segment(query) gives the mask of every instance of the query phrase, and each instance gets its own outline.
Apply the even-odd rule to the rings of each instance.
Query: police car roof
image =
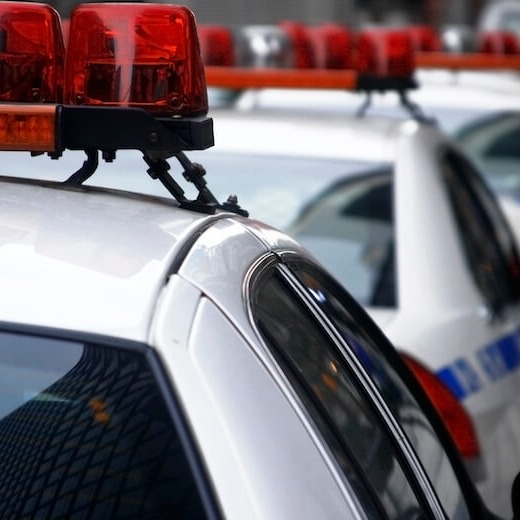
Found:
[[[89,188],[65,188],[56,184],[0,178],[0,240],[3,252],[0,256],[0,313],[4,321],[95,333],[141,341],[146,341],[148,327],[158,294],[186,237],[212,219],[219,218],[181,209],[175,203],[165,200]]]
[[[215,149],[221,152],[266,153],[272,155],[279,155],[335,159],[366,160],[373,162],[393,162],[395,158],[394,138],[402,132],[409,132],[418,127],[418,123],[410,118],[374,117],[366,118],[334,113],[318,114],[307,110],[291,111],[263,109],[253,110],[220,109],[212,111],[216,136]]]

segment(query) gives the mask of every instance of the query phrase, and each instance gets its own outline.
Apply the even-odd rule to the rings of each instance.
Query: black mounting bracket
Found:
[[[397,93],[401,104],[404,108],[415,120],[431,124],[435,122],[433,118],[426,116],[420,106],[409,99],[408,94],[409,90],[417,89],[419,85],[413,77],[382,77],[367,75],[360,75],[358,79],[357,90],[366,93],[366,98],[360,107],[357,112],[357,116],[363,117],[372,103],[372,93],[377,92],[382,93],[391,91]]]

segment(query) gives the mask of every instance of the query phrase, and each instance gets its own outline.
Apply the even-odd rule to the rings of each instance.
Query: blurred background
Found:
[[[334,21],[353,26],[357,26],[369,23],[423,23],[438,27],[448,24],[474,25],[486,1],[482,0],[320,0],[239,0],[217,0],[210,2],[206,0],[185,0],[181,3],[186,5],[194,11],[200,23],[240,24],[265,24],[276,23],[281,20],[288,19],[309,23],[316,23]],[[55,6],[63,17],[68,17],[77,0],[52,0],[51,4]]]

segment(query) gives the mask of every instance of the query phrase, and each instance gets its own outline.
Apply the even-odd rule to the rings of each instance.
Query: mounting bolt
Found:
[[[159,136],[157,132],[151,132],[148,138],[150,143],[155,144],[157,144],[159,140]]]
[[[233,194],[232,194],[230,196],[229,194],[226,204],[232,206],[237,206],[238,204],[238,199],[237,195]]]

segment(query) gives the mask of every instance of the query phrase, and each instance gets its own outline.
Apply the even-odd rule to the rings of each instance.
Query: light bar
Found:
[[[484,31],[479,33],[475,46],[476,51],[453,52],[431,51],[426,48],[416,49],[415,58],[417,67],[424,68],[446,69],[456,71],[470,70],[474,71],[481,70],[520,70],[520,44],[513,33],[501,31]]]
[[[0,101],[43,102],[55,103],[61,101],[63,85],[64,47],[59,15],[51,6],[38,3],[1,1],[0,6]]]
[[[190,10],[184,7],[167,4],[131,3],[80,4],[71,14],[66,64],[64,104],[95,106],[140,107],[155,114],[192,116],[205,114],[208,108],[207,93],[194,16]]]
[[[477,45],[477,49],[479,52],[503,55],[514,55],[520,53],[520,46],[516,34],[504,31],[485,31],[478,34]]]
[[[294,68],[295,55],[291,39],[287,33],[281,27],[273,25],[246,25],[236,29],[233,35],[234,39],[235,51],[236,65],[240,67],[263,68]]]
[[[446,69],[455,71],[468,70],[520,70],[520,55],[506,55],[483,53],[457,53],[435,52],[416,52],[415,57],[416,67],[425,68]]]
[[[232,89],[277,88],[312,89],[332,89],[355,90],[358,85],[358,74],[353,70],[300,69],[279,69],[269,68],[261,69],[238,67],[239,68],[229,67],[205,66],[207,86]]]

